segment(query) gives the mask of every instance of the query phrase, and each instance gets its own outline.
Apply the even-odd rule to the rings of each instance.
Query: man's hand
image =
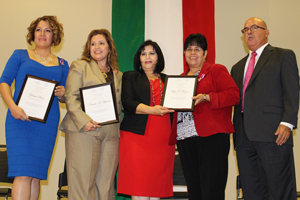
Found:
[[[291,132],[290,128],[284,125],[280,124],[278,127],[276,133],[275,131],[275,135],[277,135],[278,136],[276,142],[277,144],[281,146],[283,144],[289,139]]]

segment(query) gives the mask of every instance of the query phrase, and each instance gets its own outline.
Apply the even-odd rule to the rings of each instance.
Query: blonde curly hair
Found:
[[[31,22],[30,26],[28,28],[27,41],[29,45],[33,45],[30,43],[34,42],[34,34],[37,26],[40,21],[47,21],[52,32],[53,32],[53,36],[52,41],[54,46],[55,46],[59,45],[64,35],[63,29],[63,25],[60,23],[59,22],[56,16],[42,16]]]

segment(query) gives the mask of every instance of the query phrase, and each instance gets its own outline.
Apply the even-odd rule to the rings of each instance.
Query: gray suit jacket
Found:
[[[294,125],[296,128],[299,105],[299,80],[298,69],[295,55],[292,50],[278,48],[267,45],[263,51],[256,65],[245,92],[244,109],[243,118],[241,113],[242,105],[242,100],[234,109],[234,116],[233,120],[234,126],[236,132],[233,135],[235,148],[239,146],[242,142],[243,124],[243,119],[244,117],[244,126],[245,132],[250,141],[275,142],[277,137],[275,134],[280,122],[287,122]],[[244,70],[248,55],[234,65],[231,71],[232,76],[239,88],[242,97]],[[291,132],[291,137],[288,139],[287,144],[293,145],[293,138]]]
[[[83,128],[85,124],[92,120],[82,109],[82,104],[80,96],[79,88],[89,86],[106,83],[106,81],[101,72],[96,62],[92,60],[88,62],[84,60],[76,60],[71,64],[69,72],[66,83],[66,87],[65,98],[67,110],[68,111],[61,124],[60,130],[64,131],[69,130],[67,131],[84,132]],[[116,95],[117,111],[119,119],[121,123],[122,117],[121,92],[122,73],[119,71],[113,71],[114,79],[114,83]],[[91,135],[98,135],[101,129],[97,129],[96,131],[90,131],[85,134]],[[109,125],[115,126],[116,130],[119,129],[120,123]]]

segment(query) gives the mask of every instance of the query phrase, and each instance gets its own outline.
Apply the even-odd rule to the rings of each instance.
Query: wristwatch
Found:
[[[206,95],[205,93],[204,95],[204,101],[206,101],[207,100]]]

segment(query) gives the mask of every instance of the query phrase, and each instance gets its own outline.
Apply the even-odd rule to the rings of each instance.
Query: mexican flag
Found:
[[[215,62],[215,49],[214,0],[112,0],[112,34],[115,42],[119,57],[119,65],[122,72],[133,70],[133,58],[138,48],[143,41],[150,39],[158,43],[162,50],[165,57],[165,74],[177,75],[183,71],[185,63],[183,56],[183,43],[187,36],[193,33],[201,33],[206,37],[208,45],[208,53],[207,60],[210,64]],[[181,63],[178,63],[178,57],[180,57]]]
[[[119,57],[119,67],[122,72],[133,70],[133,59],[136,52],[141,43],[148,39],[155,41],[161,48],[165,58],[165,69],[164,73],[171,75],[177,75],[181,74],[186,66],[183,54],[183,44],[187,36],[193,33],[201,33],[206,37],[208,45],[208,52],[207,61],[210,63],[215,63],[215,49],[214,0],[112,0],[112,34],[115,42]],[[117,200],[129,200],[131,196],[121,195],[117,194]]]

